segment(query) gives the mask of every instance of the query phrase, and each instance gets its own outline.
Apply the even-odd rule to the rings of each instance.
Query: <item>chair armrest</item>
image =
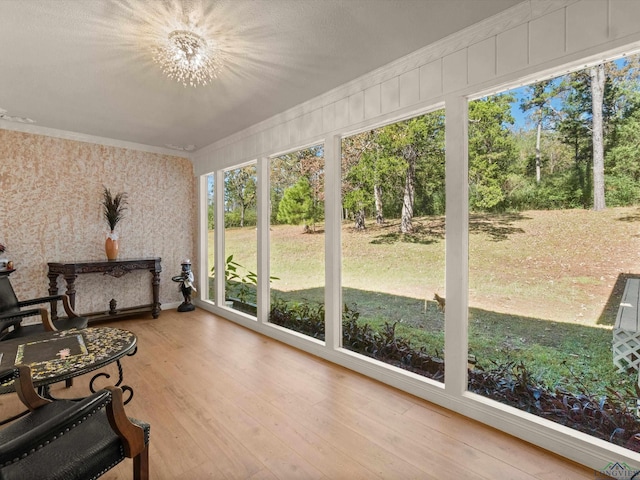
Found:
[[[51,400],[44,398],[38,394],[33,384],[32,380],[30,367],[26,365],[19,365],[14,368],[17,372],[17,379],[14,386],[18,397],[25,406],[31,411],[35,410],[46,404],[51,403]]]
[[[49,403],[44,408],[37,410],[38,416],[27,422],[25,430],[0,446],[0,465],[5,465],[15,461],[50,443],[69,430],[78,426],[89,417],[107,405],[112,399],[111,393],[107,390],[102,390],[80,401],[70,401],[60,400]]]
[[[22,307],[41,304],[45,303],[49,303],[53,301],[57,301],[61,300],[62,295],[57,295],[55,296],[40,297],[33,299],[18,301],[18,307]]]
[[[29,309],[31,310],[16,311],[10,312],[0,313],[0,322],[5,322],[11,320],[16,320],[15,323],[19,323],[23,317],[41,315],[41,309]]]
[[[126,415],[122,396],[123,394],[122,389],[112,386],[108,386],[104,388],[112,393],[112,402],[107,405],[106,413],[111,427],[118,435],[122,441],[126,457],[132,458],[138,455],[146,449],[144,429],[134,424]]]
[[[60,301],[62,301],[64,310],[69,318],[74,318],[79,316],[71,307],[68,296],[65,294],[59,294],[59,295],[43,297],[28,300],[18,301],[18,306],[21,307],[29,306]]]

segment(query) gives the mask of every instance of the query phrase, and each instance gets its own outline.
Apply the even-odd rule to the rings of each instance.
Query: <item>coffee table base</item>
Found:
[[[118,381],[113,385],[120,388],[123,390],[123,394],[129,394],[124,401],[124,405],[128,404],[132,400],[134,393],[132,387],[122,384],[123,380],[123,369],[121,363],[119,358],[116,363],[118,370]],[[104,372],[100,372],[93,376],[89,383],[89,388],[92,393],[94,393],[99,390],[94,387],[94,382],[99,378],[103,377],[107,379],[111,378],[111,374]],[[137,346],[132,352],[127,354],[127,356],[134,356],[137,352]]]

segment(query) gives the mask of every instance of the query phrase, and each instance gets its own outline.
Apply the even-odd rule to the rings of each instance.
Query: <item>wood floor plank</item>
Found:
[[[515,466],[539,479],[564,478],[570,479],[577,478],[593,478],[594,472],[584,467],[538,448],[526,442],[484,425],[438,406],[425,402],[425,405],[416,405],[404,414],[410,420],[431,429],[451,436],[455,441],[463,443],[470,443],[476,448],[495,458],[497,462],[506,463]],[[482,437],[477,436],[478,429],[477,424],[481,427]]]
[[[151,423],[150,477],[159,480],[240,479],[263,480],[315,479],[320,480],[440,479],[447,478],[483,479],[506,478],[517,480],[594,479],[593,471],[433,404],[263,336],[199,309],[193,312],[163,311],[159,319],[133,318],[102,324],[132,330],[138,337],[138,352],[122,361],[126,383],[134,387],[134,399],[125,407],[129,415]],[[75,397],[88,394],[87,386],[92,374],[75,379],[73,388],[67,389],[60,383],[52,388],[54,396]],[[21,410],[15,394],[0,396],[0,416],[4,418]],[[107,480],[131,479],[131,461],[125,461],[102,477]],[[114,365],[106,370],[113,375],[118,373]],[[99,385],[115,381],[112,377]]]

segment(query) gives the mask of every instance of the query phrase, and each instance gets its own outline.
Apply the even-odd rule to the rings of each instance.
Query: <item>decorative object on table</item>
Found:
[[[177,308],[177,312],[186,312],[195,310],[195,306],[191,302],[191,293],[197,291],[194,285],[194,276],[191,270],[191,264],[190,259],[184,259],[181,264],[182,268],[181,274],[176,276],[172,277],[172,281],[180,283],[179,288],[183,295],[184,299],[183,303]]]
[[[109,188],[103,187],[103,214],[109,226],[110,231],[107,235],[105,246],[105,250],[108,260],[114,260],[118,258],[119,242],[118,234],[115,231],[115,227],[124,216],[124,212],[127,208],[128,195],[124,192],[120,192],[113,196]]]

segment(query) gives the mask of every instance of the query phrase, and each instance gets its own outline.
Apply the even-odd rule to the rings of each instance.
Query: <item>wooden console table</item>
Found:
[[[149,270],[152,275],[152,283],[153,303],[149,305],[144,305],[118,310],[116,299],[111,299],[108,312],[101,312],[81,314],[91,320],[102,320],[125,316],[150,311],[154,319],[158,317],[160,313],[159,290],[161,266],[161,258],[157,257],[137,258],[117,260],[84,261],[64,262],[48,262],[49,295],[58,295],[57,279],[61,274],[67,283],[66,295],[68,295],[71,307],[75,309],[75,280],[79,274],[100,273],[118,278],[134,270]],[[51,302],[51,315],[53,319],[57,319],[57,302]]]

